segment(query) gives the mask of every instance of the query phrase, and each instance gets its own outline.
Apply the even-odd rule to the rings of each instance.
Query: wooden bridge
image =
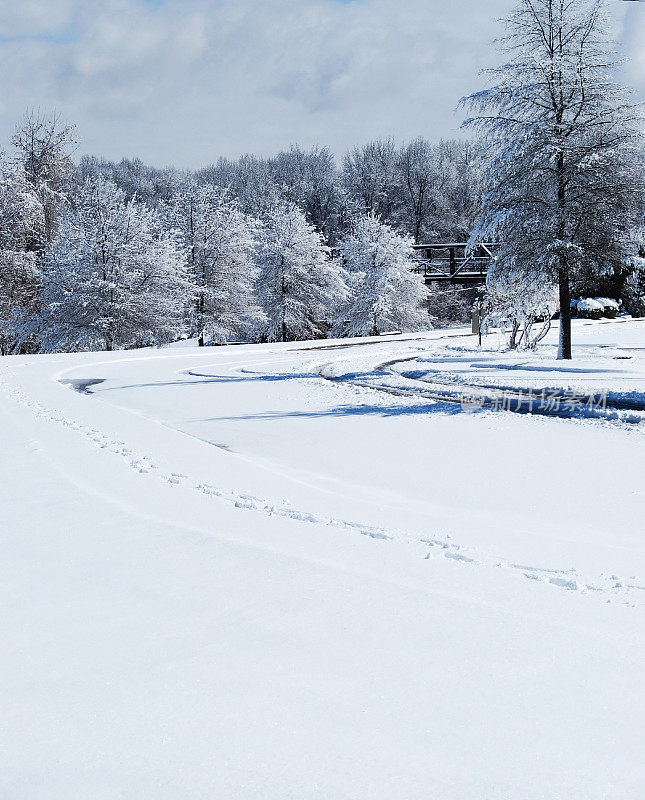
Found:
[[[472,250],[470,254],[466,255],[467,243],[431,243],[414,245],[418,260],[417,272],[422,273],[427,283],[432,283],[436,281],[460,284],[481,284],[485,282],[488,268],[495,258],[494,252],[497,245],[493,243],[480,243]]]

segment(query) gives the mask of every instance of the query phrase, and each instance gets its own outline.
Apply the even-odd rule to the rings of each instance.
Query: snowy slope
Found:
[[[415,337],[199,349],[189,344],[158,350],[0,359],[0,527],[2,535],[2,730],[0,797],[40,798],[331,798],[487,800],[641,798],[643,789],[643,658],[645,463],[644,424],[469,410],[424,396],[428,375],[508,386],[602,387],[645,399],[645,322],[632,321],[576,327],[577,353],[572,365],[555,365],[549,345],[536,357],[477,351],[466,331],[436,331]],[[390,373],[377,368],[393,360],[399,365]]]

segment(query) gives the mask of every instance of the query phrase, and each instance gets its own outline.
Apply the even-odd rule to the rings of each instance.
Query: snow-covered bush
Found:
[[[355,226],[353,233],[342,243],[340,249],[350,276],[350,295],[338,318],[333,330],[334,335],[345,336],[377,335],[391,330],[408,331],[422,330],[432,328],[426,304],[428,293],[423,277],[414,271],[415,261],[410,237],[400,234],[371,214],[360,219]]]
[[[603,308],[603,316],[610,319],[614,319],[619,311],[620,307],[619,303],[612,298],[602,297],[595,297],[595,301],[601,304]]]
[[[508,344],[510,348],[534,349],[550,330],[552,317],[558,309],[557,288],[553,281],[538,271],[534,273],[526,272],[522,267],[516,268],[511,259],[507,262],[495,262],[490,268],[487,280],[487,289],[483,304],[484,319],[483,324],[484,331],[494,327],[510,330]],[[536,323],[539,323],[539,329],[535,330]]]
[[[260,297],[267,320],[263,336],[266,341],[291,341],[325,336],[347,294],[344,271],[337,260],[332,259],[330,250],[324,243],[323,238],[307,220],[303,212],[293,204],[279,204],[265,213],[258,258],[260,269]]]
[[[572,311],[580,318],[597,320],[602,318],[604,310],[603,304],[591,298],[585,298],[583,299],[575,300],[571,302]]]
[[[571,301],[572,314],[585,319],[599,319],[603,317],[613,319],[615,318],[620,308],[620,304],[611,298],[603,297],[597,297],[595,298],[584,298]]]

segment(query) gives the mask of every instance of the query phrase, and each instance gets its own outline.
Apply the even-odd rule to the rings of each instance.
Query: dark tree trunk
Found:
[[[285,273],[284,256],[282,257],[280,266],[281,272],[281,337],[282,335],[281,342],[287,342],[287,332],[286,315],[285,300],[287,292]]]
[[[509,341],[509,345],[510,349],[517,349],[518,345],[517,337],[519,330],[520,325],[517,320],[513,320],[511,334]]]
[[[203,292],[201,292],[198,298],[197,303],[197,313],[198,323],[200,328],[200,332],[198,338],[198,346],[201,347],[205,345],[203,325],[203,320],[205,308],[205,297]]]
[[[622,299],[626,283],[629,276],[629,270],[625,268],[615,268],[614,273],[610,281],[610,289],[607,295],[618,302]]]
[[[571,339],[571,295],[568,271],[565,267],[561,267],[558,274],[560,313],[560,332],[558,358],[570,360],[572,358]]]
[[[572,359],[571,344],[571,297],[569,267],[565,257],[562,253],[559,260],[558,281],[560,312],[560,326],[558,358],[568,360]],[[565,225],[566,195],[564,172],[564,156],[561,149],[558,155],[556,171],[558,178],[557,202],[559,216],[558,237],[561,241],[565,241],[566,223]],[[559,109],[557,116],[558,128],[562,122],[562,113]]]

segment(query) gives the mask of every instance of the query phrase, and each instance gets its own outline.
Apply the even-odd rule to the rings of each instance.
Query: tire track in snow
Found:
[[[507,569],[522,574],[524,578],[537,582],[545,583],[562,590],[594,593],[629,594],[633,591],[639,592],[645,591],[645,587],[628,581],[615,575],[607,576],[602,574],[592,581],[585,580],[575,568],[564,570],[520,565],[497,559],[493,560],[479,557],[472,550],[470,556],[462,553],[463,547],[450,541],[435,539],[412,539],[399,533],[391,533],[388,538],[419,542],[438,549],[443,558],[466,565]],[[390,387],[376,386],[370,382],[350,379],[346,381],[334,375],[330,377],[324,372],[328,368],[335,368],[347,361],[346,355],[324,364],[310,365],[313,375],[338,384],[349,383],[361,388],[374,389],[390,394],[422,399],[435,399],[440,402],[447,402],[445,397],[431,397],[425,393],[419,398],[419,392],[406,389],[397,390]],[[407,357],[394,359],[377,364],[375,371],[382,371],[392,364],[414,360],[418,355],[408,353]],[[256,363],[252,365],[238,365],[236,371],[252,374],[263,375],[267,374],[252,368],[261,365]],[[452,402],[461,403],[461,397],[452,391]],[[374,358],[374,353],[362,354],[359,358]],[[624,604],[633,607],[638,605],[625,598]],[[206,372],[201,372],[202,377],[217,377]],[[427,560],[434,558],[431,550],[426,556]],[[629,580],[637,580],[637,576],[631,576]],[[608,598],[607,603],[616,601]],[[208,370],[208,364],[201,369]]]
[[[528,391],[499,386],[474,384],[453,380],[447,377],[428,379],[421,376],[412,377],[389,369],[393,364],[414,362],[417,356],[411,355],[404,358],[395,359],[378,364],[373,369],[375,378],[357,377],[355,373],[336,373],[339,361],[329,362],[318,367],[318,375],[326,380],[340,384],[344,383],[391,395],[462,406],[469,406],[478,410],[497,411],[564,419],[595,420],[610,422],[631,428],[645,422],[645,405],[641,408],[632,403],[616,403],[604,406],[592,405],[592,396],[583,396],[563,390],[557,397],[558,405],[552,409],[536,403],[541,389],[534,389],[531,396]]]
[[[519,572],[527,579],[548,584],[567,591],[619,594],[623,590],[639,592],[645,592],[645,585],[629,582],[638,580],[637,576],[631,576],[628,580],[619,576],[601,574],[595,581],[586,582],[575,568],[564,570],[520,565],[502,560],[496,562],[494,566]],[[342,363],[347,362],[346,357],[317,365],[316,372],[321,378],[339,384],[345,383],[358,387],[376,391],[391,395],[443,403],[462,404],[463,391],[459,393],[453,390],[428,390],[424,387],[393,387],[355,377],[356,373],[337,373],[338,369]],[[486,566],[491,565],[459,552],[462,548],[458,545],[438,540],[421,540],[434,548],[438,548],[445,558],[467,564]],[[394,359],[377,364],[373,370],[386,376],[388,368],[394,364],[414,361],[418,356],[410,353],[405,357]],[[616,409],[608,409],[609,414],[604,418],[615,422],[617,415]],[[625,605],[634,607],[641,604],[625,600]],[[639,417],[628,422],[644,422],[645,417]],[[431,550],[425,558],[432,558],[433,554]],[[544,414],[544,416],[563,416],[565,415]],[[583,415],[587,418],[593,418],[592,415]],[[609,598],[606,602],[615,602]]]
[[[594,581],[587,582],[574,567],[566,570],[526,566],[507,562],[503,560],[478,559],[477,554],[464,555],[462,546],[448,541],[436,539],[416,539],[416,541],[437,549],[445,559],[467,565],[501,568],[518,572],[527,579],[547,584],[568,591],[620,594],[620,590],[645,591],[645,586],[627,582],[627,580],[614,575],[608,576],[602,574]],[[419,392],[405,389],[397,390],[390,387],[376,386],[370,382],[351,379],[346,381],[334,375],[330,376],[324,373],[330,368],[336,368],[348,360],[345,355],[323,365],[312,363],[308,368],[316,376],[338,384],[348,383],[362,388],[373,389],[400,396],[419,397]],[[395,363],[408,362],[415,359],[418,355],[408,353],[407,357],[394,359],[377,364],[375,371],[383,371]],[[253,368],[271,362],[267,361],[250,365],[237,365],[236,371],[250,374],[265,375],[266,373]],[[207,371],[210,365],[201,366],[200,377],[217,377]],[[422,399],[435,399],[440,402],[446,402],[447,398],[443,396],[431,397],[424,392]],[[451,396],[453,402],[461,403],[461,397],[452,391]],[[360,355],[357,357],[374,359],[374,352]],[[389,539],[411,538],[396,534],[390,534]],[[426,560],[434,557],[431,550],[426,556]],[[625,605],[636,606],[629,600],[625,600]],[[193,370],[187,370],[188,374],[194,375]],[[637,580],[635,575],[628,580]],[[371,344],[384,344],[379,341]],[[610,599],[606,602],[615,602]],[[318,349],[330,349],[326,347]]]

